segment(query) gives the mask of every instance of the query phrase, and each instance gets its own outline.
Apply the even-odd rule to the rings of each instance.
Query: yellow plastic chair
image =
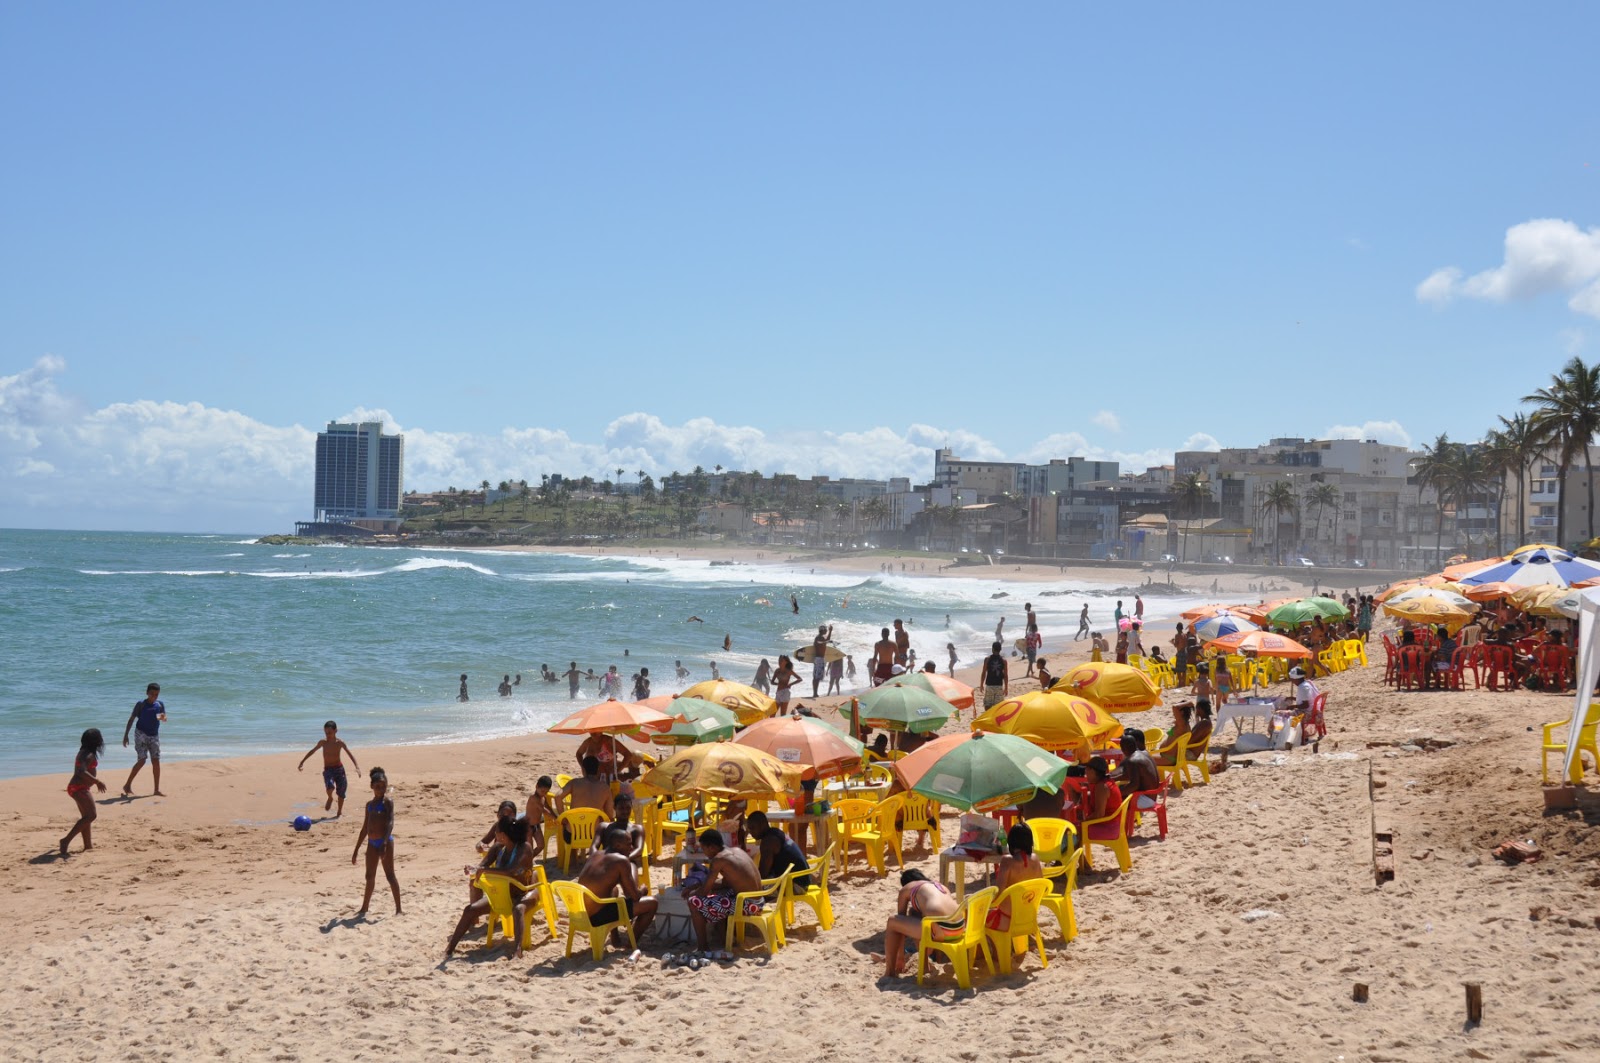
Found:
[[[1192,748],[1186,739],[1180,751],[1180,764],[1184,785],[1194,785],[1189,770],[1196,769],[1205,783],[1210,784],[1210,772],[1208,755],[1210,740],[1215,730],[1201,743],[1198,749]]]
[[[1359,639],[1346,639],[1340,645],[1347,667],[1358,662],[1364,668],[1369,665],[1364,643]]]
[[[808,870],[810,885],[806,890],[798,890],[794,884],[795,872],[790,873],[790,882],[782,898],[783,919],[786,927],[796,926],[795,903],[804,903],[813,909],[817,916],[821,930],[831,929],[834,921],[828,882],[834,847],[830,845],[823,854],[810,860]]]
[[[915,831],[931,840],[933,852],[943,851],[942,836],[939,821],[941,809],[939,804],[924,795],[912,792],[907,792],[898,796],[903,798],[901,821],[902,837],[905,832]]]
[[[490,902],[490,913],[488,919],[486,944],[492,946],[498,929],[500,934],[509,939],[514,936],[514,917],[511,885],[514,879],[504,874],[480,872],[472,882]],[[549,883],[542,867],[534,865],[534,884],[523,896],[526,900],[537,903],[544,916],[549,934],[553,940],[556,936],[555,924],[557,916]],[[526,949],[533,947],[532,932],[534,904],[530,902],[524,923],[522,946]]]
[[[597,830],[604,818],[604,813],[597,809],[573,809],[561,813],[553,829],[558,845],[558,855],[564,875],[570,873],[571,858],[574,853],[587,853],[592,847]]]
[[[1131,871],[1131,855],[1128,843],[1128,825],[1132,817],[1134,796],[1129,794],[1115,812],[1098,819],[1086,820],[1082,826],[1081,842],[1084,859],[1088,869],[1093,870],[1092,850],[1096,845],[1110,849],[1115,853],[1119,868],[1124,873]],[[1104,829],[1097,832],[1096,827]]]
[[[1076,880],[1079,861],[1075,826],[1068,821],[1056,818],[1038,817],[1026,821],[1034,836],[1034,851],[1043,866],[1044,878],[1053,885],[1040,903],[1055,914],[1064,940],[1070,942],[1077,936],[1077,930],[1072,895],[1077,886]]]
[[[747,927],[755,927],[760,933],[764,944],[772,956],[786,943],[783,925],[783,896],[788,887],[788,874],[761,881],[762,889],[740,893],[735,896],[732,912],[727,919],[724,948],[730,951],[737,945],[743,947]],[[745,915],[745,902],[758,899],[766,902],[756,915]]]
[[[880,876],[886,875],[884,852],[885,841],[878,829],[878,821],[875,813],[879,802],[861,799],[845,799],[834,806],[840,817],[837,839],[840,846],[841,867],[847,874],[850,848],[851,844],[860,844],[865,851],[867,860]]]
[[[1146,748],[1153,756],[1165,738],[1166,732],[1159,728],[1145,728],[1143,732]]]
[[[1586,750],[1596,761],[1596,771],[1600,773],[1600,747],[1597,743],[1597,733],[1600,729],[1600,701],[1590,705],[1578,733],[1577,746],[1579,751],[1568,780],[1573,784],[1581,784],[1583,773],[1583,754]],[[1541,772],[1543,783],[1549,785],[1548,762],[1551,755],[1555,754],[1564,762],[1571,739],[1570,733],[1565,741],[1557,743],[1554,739],[1555,728],[1569,727],[1571,719],[1554,721],[1543,725],[1543,739],[1541,753]]]
[[[860,775],[861,781],[869,785],[888,783],[893,784],[894,776],[892,770],[880,763],[868,765]],[[887,759],[892,760],[896,759],[892,752]]]
[[[566,774],[559,774],[555,776],[555,785],[557,790],[564,790],[570,783],[574,777]]]
[[[565,957],[571,958],[575,934],[587,932],[593,959],[598,962],[603,956],[608,932],[618,926],[625,931],[631,949],[637,948],[631,920],[625,917],[596,925],[592,922],[586,906],[589,901],[600,904],[605,902],[583,886],[571,881],[557,881],[550,884],[560,904],[567,913],[567,932]]]
[[[1189,731],[1167,740],[1161,747],[1153,750],[1152,756],[1170,753],[1174,759],[1173,765],[1157,765],[1160,778],[1169,784],[1172,790],[1182,790],[1184,783],[1184,771],[1183,766],[1187,753]]]
[[[1128,665],[1140,671],[1145,671],[1145,658],[1142,654],[1129,653],[1127,660]]]
[[[904,870],[904,863],[902,847],[903,835],[902,821],[905,814],[905,798],[903,794],[889,797],[875,805],[872,814],[876,824],[876,830],[886,845],[893,850],[899,869]]]
[[[1019,951],[1026,954],[1030,938],[1037,944],[1042,967],[1048,967],[1048,960],[1038,919],[1040,904],[1050,889],[1050,882],[1042,877],[1015,883],[998,896],[994,905],[997,911],[1009,902],[1010,925],[1006,930],[987,930],[987,943],[996,959],[1000,973],[1010,973],[1013,965],[1013,954]]]
[[[970,896],[966,903],[966,920],[962,938],[948,941],[939,941],[934,939],[935,925],[943,920],[936,917],[928,917],[923,920],[918,946],[917,984],[924,984],[928,952],[935,951],[943,953],[949,957],[954,967],[958,986],[962,989],[971,989],[975,956],[980,954],[992,973],[996,966],[989,950],[986,923],[988,913],[997,896],[997,887],[990,886]]]

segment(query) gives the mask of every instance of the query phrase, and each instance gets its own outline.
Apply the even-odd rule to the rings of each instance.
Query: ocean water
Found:
[[[331,717],[352,747],[461,741],[541,731],[576,707],[597,700],[591,685],[569,702],[566,683],[540,682],[541,663],[563,672],[570,660],[600,673],[614,663],[626,681],[641,665],[650,668],[654,693],[675,692],[674,660],[683,660],[693,682],[708,678],[714,660],[724,677],[749,682],[759,661],[808,643],[818,623],[834,623],[837,643],[862,666],[881,627],[905,617],[918,657],[946,665],[945,643],[953,641],[964,664],[980,661],[1003,614],[1007,646],[1022,635],[1022,601],[1033,601],[1048,652],[1070,639],[1085,600],[1096,623],[1109,630],[1113,602],[1089,588],[1063,580],[1021,585],[992,579],[832,574],[803,565],[713,565],[666,555],[635,558],[363,546],[273,547],[243,536],[0,530],[0,683],[8,696],[0,707],[0,776],[70,771],[80,732],[97,725],[107,737],[107,768],[126,768],[133,757],[119,746],[122,728],[149,680],[160,681],[170,720],[162,728],[164,761],[310,749]],[[1147,601],[1151,615],[1172,615],[1198,599]],[[495,694],[502,674],[523,676],[510,699]],[[458,676],[468,673],[471,701],[457,702]]]

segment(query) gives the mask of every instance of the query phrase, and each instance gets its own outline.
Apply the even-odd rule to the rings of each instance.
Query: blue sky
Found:
[[[1572,355],[1600,351],[1600,117],[1592,84],[1600,9],[1590,4],[1161,5],[972,4],[224,5],[171,4],[0,8],[0,110],[9,160],[0,177],[0,489],[11,525],[260,530],[309,514],[312,433],[329,419],[378,414],[408,433],[408,486],[426,488],[547,472],[724,465],[854,475],[931,473],[931,448],[946,440],[967,457],[1111,456],[1142,465],[1183,446],[1360,431],[1396,441],[1475,437]]]

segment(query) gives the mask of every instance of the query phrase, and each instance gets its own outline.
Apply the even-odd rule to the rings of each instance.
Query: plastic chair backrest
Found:
[[[987,916],[997,898],[998,888],[990,885],[969,897],[967,903],[967,919],[961,945],[968,947],[981,947],[987,933]]]
[[[576,850],[586,849],[592,846],[598,827],[604,817],[604,813],[596,809],[583,808],[567,810],[559,815],[557,825],[558,837],[563,826],[567,828],[566,833],[571,837],[566,843],[567,849]]]
[[[1148,728],[1143,730],[1147,750],[1153,755],[1165,738],[1165,732],[1159,728]]]
[[[871,805],[871,816],[876,820],[879,833],[886,836],[898,834],[902,828],[897,825],[897,820],[904,815],[905,795],[892,796]]]
[[[1005,932],[1012,936],[1031,936],[1038,933],[1038,911],[1041,902],[1051,886],[1049,879],[1037,878],[1014,883],[994,900],[995,909],[1003,908],[1009,901],[1010,926]]]
[[[840,816],[841,827],[847,831],[853,826],[860,827],[870,823],[873,812],[878,807],[878,802],[855,798],[850,798],[834,803],[833,808]]]
[[[1033,833],[1035,855],[1043,862],[1064,861],[1075,846],[1076,827],[1067,820],[1050,817],[1029,818],[1026,823]]]
[[[598,929],[590,920],[587,904],[591,900],[598,906],[602,900],[586,887],[574,881],[559,880],[550,883],[551,888],[568,915],[569,925],[572,929],[581,932]]]

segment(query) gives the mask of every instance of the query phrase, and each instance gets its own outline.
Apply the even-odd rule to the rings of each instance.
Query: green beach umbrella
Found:
[[[955,711],[954,707],[939,697],[919,687],[895,685],[884,685],[858,697],[859,720],[867,726],[883,730],[923,733],[937,730]]]
[[[1067,775],[1069,763],[1019,736],[997,733],[971,732],[938,738],[890,766],[906,788],[944,804],[966,810],[990,811],[1030,799],[1037,790],[1058,791]]]
[[[702,699],[680,697],[672,699],[662,711],[672,718],[670,722],[648,725],[644,729],[653,743],[669,745],[690,745],[702,742],[731,740],[737,729],[737,714],[731,709]]]
[[[1268,613],[1268,618],[1272,623],[1293,625],[1313,621],[1316,617],[1329,618],[1340,618],[1348,615],[1348,610],[1340,603],[1330,598],[1318,596],[1311,596],[1283,604]]]

